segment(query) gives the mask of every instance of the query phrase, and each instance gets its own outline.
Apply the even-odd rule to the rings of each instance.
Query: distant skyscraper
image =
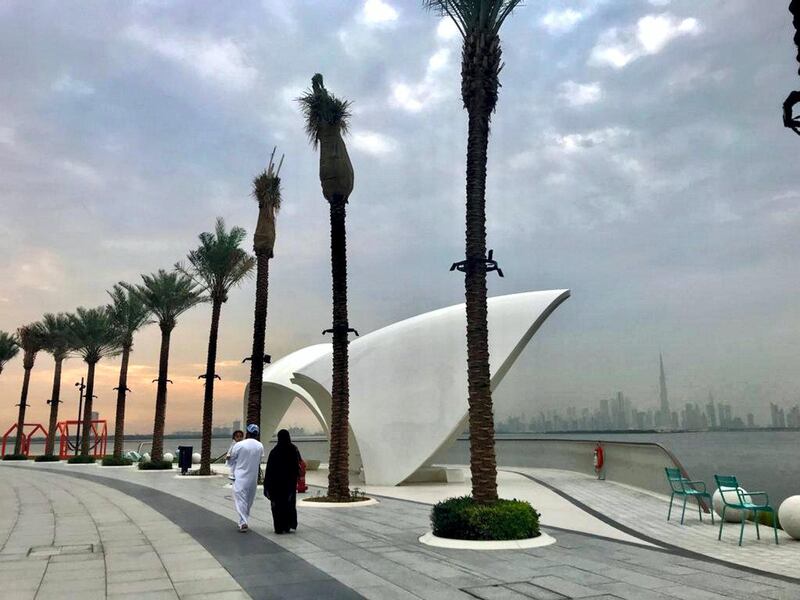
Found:
[[[671,413],[669,405],[665,373],[662,354],[659,353],[660,372],[659,383],[660,392],[659,425],[664,426],[670,426],[672,423]]]
[[[709,427],[713,428],[717,428],[718,424],[716,411],[714,403],[713,395],[709,391],[709,398],[708,402],[706,406],[706,414]]]

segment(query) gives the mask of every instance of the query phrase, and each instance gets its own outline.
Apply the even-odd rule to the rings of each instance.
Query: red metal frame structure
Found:
[[[24,433],[26,427],[33,427],[27,435],[23,433],[21,452],[26,456],[29,455],[31,439],[36,432],[41,431],[45,438],[48,434],[41,424],[37,423],[23,423],[23,431]],[[2,450],[0,455],[5,455],[8,437],[17,429],[17,423],[14,423],[4,434],[2,438]]]
[[[90,422],[92,439],[91,437],[89,447],[90,454],[96,458],[100,458],[105,456],[107,447],[107,424],[106,420],[94,420]],[[82,421],[74,420],[61,421],[57,425],[57,429],[59,437],[59,456],[62,460],[68,458],[75,453],[78,449],[73,441],[74,435],[71,435],[69,429],[72,424],[77,427],[83,425]]]

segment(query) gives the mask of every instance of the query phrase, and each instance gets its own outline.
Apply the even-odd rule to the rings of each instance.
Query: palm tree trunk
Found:
[[[154,427],[151,454],[152,461],[159,461],[163,460],[163,439],[165,424],[165,419],[167,395],[167,386],[169,351],[171,330],[166,330],[162,328],[162,334],[159,365],[159,371],[157,385],[157,392],[154,421]]]
[[[81,455],[85,456],[89,456],[90,452],[91,421],[91,416],[93,404],[93,391],[96,362],[92,362],[88,364],[84,402],[84,409],[82,429],[81,450]]]
[[[214,298],[212,306],[212,315],[208,346],[207,363],[205,378],[205,388],[203,410],[203,423],[201,449],[201,458],[200,475],[211,475],[211,466],[210,468],[213,410],[213,401],[218,333],[221,311],[221,300]]]
[[[63,359],[55,358],[55,364],[53,385],[50,402],[50,412],[49,423],[45,446],[44,454],[48,456],[53,454],[55,436],[58,419],[58,415],[60,399],[60,389]]]
[[[33,360],[29,360],[26,355],[25,359],[23,384],[21,392],[20,400],[17,423],[17,433],[14,450],[14,454],[21,454],[23,447],[25,414],[27,405],[27,400],[31,371],[33,367]]]
[[[264,365],[265,343],[265,334],[268,304],[268,285],[270,252],[265,250],[256,250],[257,261],[256,298],[254,316],[253,343],[251,356],[250,375],[246,424],[257,424],[260,428],[261,422],[262,383]],[[262,432],[263,435],[272,434],[272,432]]]
[[[486,228],[485,195],[489,123],[497,97],[500,54],[499,39],[477,32],[465,39],[462,66],[462,94],[468,113],[468,138],[466,180],[466,254],[465,285],[467,332],[467,347],[470,459],[473,498],[479,503],[490,503],[497,500],[496,461],[494,442],[494,426],[490,380],[487,314],[486,257]]]
[[[349,495],[349,463],[348,432],[349,424],[348,333],[347,286],[346,229],[345,225],[346,207],[346,198],[336,194],[330,203],[332,284],[333,306],[333,357],[332,396],[328,496],[335,499],[346,499]]]
[[[125,345],[122,352],[120,370],[117,391],[116,413],[115,420],[114,445],[113,455],[115,459],[121,459],[123,450],[124,440],[124,429],[125,411],[127,387],[127,376],[131,346]]]

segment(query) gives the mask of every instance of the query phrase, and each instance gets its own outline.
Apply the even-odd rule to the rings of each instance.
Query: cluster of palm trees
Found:
[[[176,264],[173,269],[142,275],[140,284],[117,283],[108,291],[110,303],[94,308],[78,307],[74,313],[45,314],[40,321],[22,326],[13,334],[0,331],[0,374],[5,363],[22,351],[24,375],[17,422],[17,432],[14,455],[22,454],[25,442],[24,427],[30,377],[37,354],[41,351],[50,352],[55,362],[49,421],[45,446],[45,457],[53,457],[58,414],[60,384],[63,361],[76,353],[87,365],[80,456],[88,460],[94,452],[91,440],[91,418],[94,395],[96,365],[101,359],[121,355],[114,433],[113,459],[122,460],[128,368],[135,333],[150,323],[157,322],[161,331],[161,340],[153,432],[152,463],[163,462],[163,439],[166,414],[170,338],[180,315],[200,303],[210,302],[212,311],[205,384],[201,473],[210,474],[212,420],[217,340],[222,304],[227,301],[229,291],[244,280],[255,267],[256,259],[240,247],[247,234],[241,227],[227,228],[220,217],[213,232],[200,233],[200,245],[188,253],[186,262]]]
[[[104,308],[79,309],[73,315],[46,315],[42,322],[21,327],[15,336],[0,332],[0,368],[21,349],[25,371],[19,415],[19,429],[15,453],[20,450],[28,383],[37,351],[50,351],[56,362],[49,439],[57,416],[60,363],[73,351],[80,354],[88,366],[82,454],[88,454],[88,427],[91,410],[94,367],[101,358],[122,353],[118,396],[114,455],[120,456],[124,423],[127,363],[135,331],[156,318],[162,334],[152,452],[153,460],[162,460],[170,335],[182,313],[201,302],[211,301],[212,314],[205,384],[201,475],[210,473],[210,446],[217,337],[221,308],[232,288],[257,267],[254,331],[246,423],[260,423],[269,265],[275,241],[275,216],[281,201],[279,170],[283,160],[275,167],[272,155],[267,169],[254,180],[254,195],[260,208],[254,242],[255,259],[238,247],[246,233],[237,227],[227,232],[219,219],[214,233],[200,234],[201,245],[173,270],[143,276],[141,285],[119,284],[110,291],[112,303]],[[497,501],[496,468],[487,325],[487,272],[498,270],[490,250],[487,256],[485,196],[488,142],[491,117],[497,105],[502,65],[499,29],[521,0],[422,0],[425,7],[453,20],[462,36],[461,96],[468,115],[465,258],[452,266],[465,275],[470,456],[473,498],[482,504]],[[328,93],[319,74],[312,77],[312,87],[298,99],[306,119],[306,131],[313,146],[320,149],[320,183],[330,208],[333,311],[333,369],[329,486],[327,495],[335,501],[349,498],[348,437],[349,390],[348,375],[348,340],[351,329],[348,323],[345,212],[355,177],[343,138],[350,117],[349,102]]]

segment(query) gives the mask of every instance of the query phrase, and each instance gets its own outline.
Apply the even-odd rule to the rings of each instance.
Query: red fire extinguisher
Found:
[[[600,443],[598,442],[594,450],[593,457],[593,463],[595,471],[599,479],[604,479],[604,476],[601,476],[604,464],[604,454],[603,449]]]
[[[303,493],[308,490],[308,486],[306,483],[306,463],[301,459],[299,463],[299,472],[296,489],[297,493]]]

